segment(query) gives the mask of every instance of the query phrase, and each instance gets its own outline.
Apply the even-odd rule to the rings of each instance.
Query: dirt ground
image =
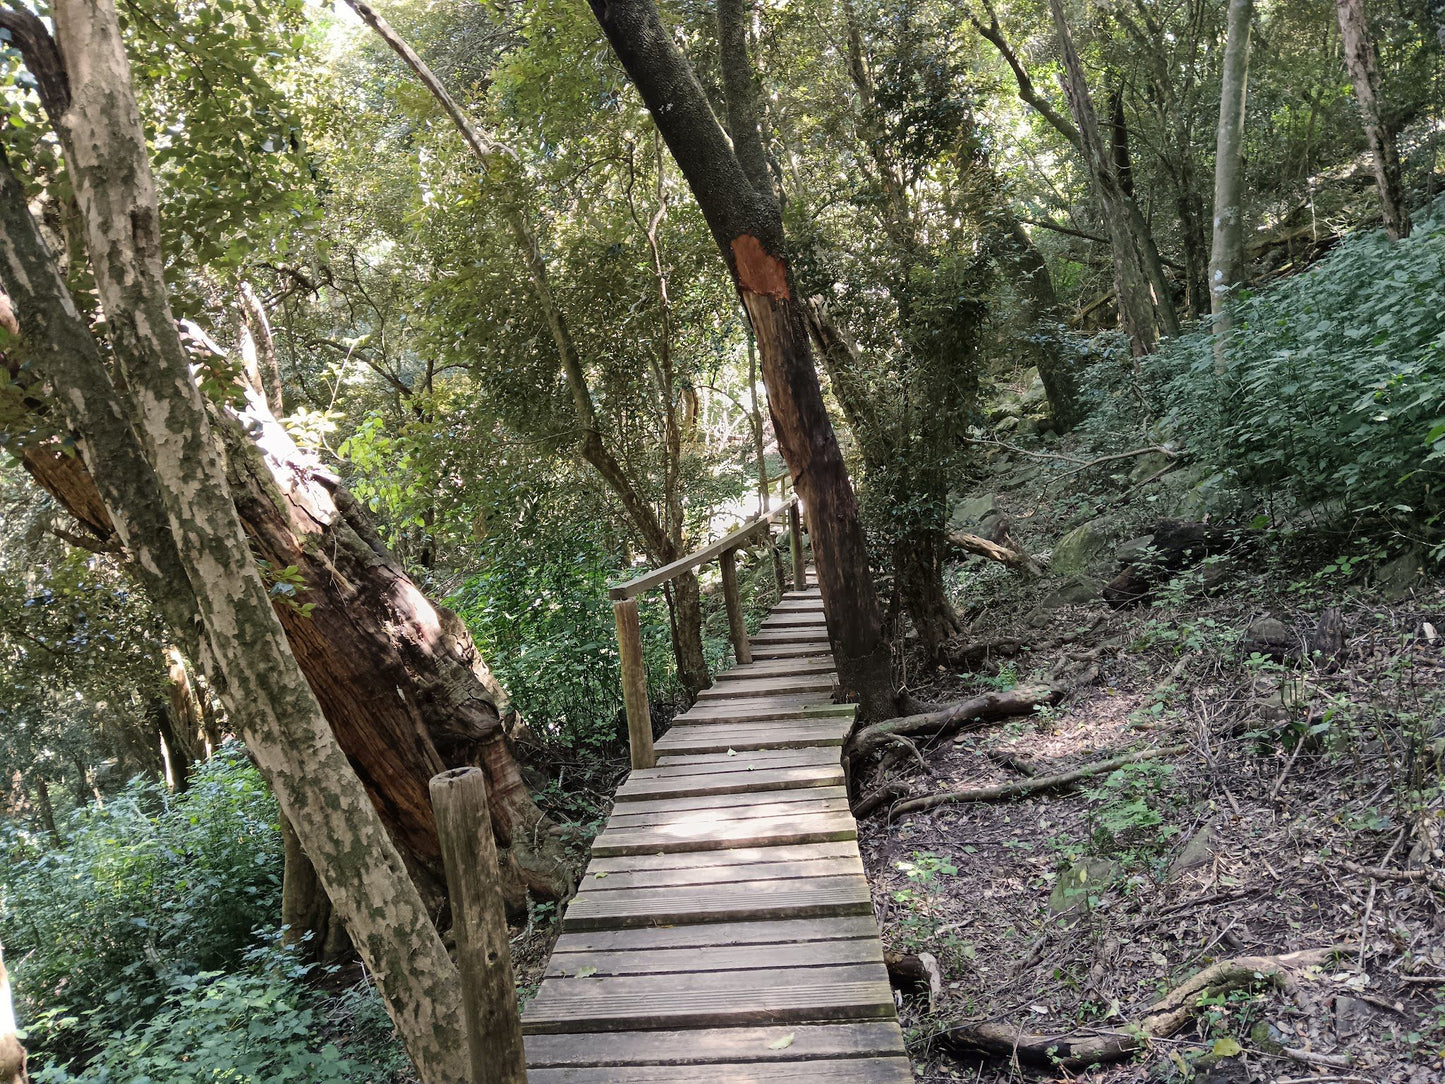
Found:
[[[860,824],[860,842],[886,944],[902,956],[899,1008],[919,1081],[1059,1080],[1413,1084],[1445,1080],[1445,869],[1440,865],[1441,751],[1445,744],[1445,591],[1422,578],[1393,602],[1376,589],[1364,563],[1322,559],[1298,540],[1266,545],[1222,568],[1183,570],[1147,604],[1115,611],[1101,601],[1040,608],[1060,578],[1025,579],[979,558],[956,569],[957,600],[968,627],[953,648],[999,642],[1002,654],[969,659],[971,670],[910,660],[910,692],[930,702],[1031,684],[1087,663],[1086,681],[1057,708],[893,750],[854,783],[860,793],[894,782],[909,796],[1026,782],[1134,750],[1176,750],[1057,790],[1018,800],[949,804],[897,816],[886,806]],[[1175,1031],[1148,1040],[1136,1056],[1086,1069],[1026,1057],[1030,1036],[1056,1036],[1055,1055],[1070,1041],[1129,1031],[1164,995],[1216,962],[1336,947],[1316,963],[1247,973],[1244,980],[1187,997]],[[1042,558],[1067,526],[1068,508],[1027,506],[1004,492],[999,499],[1016,539]],[[1338,658],[1300,656],[1326,605],[1340,609],[1346,646]],[[987,1022],[1016,1047],[989,1056],[972,1053],[964,1040],[970,1028]],[[1146,504],[1121,531],[1140,530],[1153,511]],[[1260,643],[1259,630],[1286,635],[1273,644]]]

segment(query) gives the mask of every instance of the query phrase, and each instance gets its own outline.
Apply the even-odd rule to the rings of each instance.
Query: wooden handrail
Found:
[[[613,603],[632,768],[650,768],[656,764],[637,601],[638,595],[714,559],[720,560],[723,588],[735,656],[741,665],[751,661],[751,650],[746,631],[736,569],[736,551],[755,536],[769,534],[772,521],[785,513],[789,516],[794,570],[794,588],[801,589],[807,584],[801,544],[801,521],[798,498],[793,496],[768,513],[753,518],[716,541],[662,567],[610,588],[608,594]]]
[[[754,535],[765,532],[768,524],[798,503],[795,496],[788,502],[760,517],[755,517],[720,539],[673,562],[609,589],[609,598],[615,601],[631,598],[721,556],[724,552],[737,548]]]

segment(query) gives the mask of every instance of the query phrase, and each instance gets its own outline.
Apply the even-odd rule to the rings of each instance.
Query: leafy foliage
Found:
[[[163,1007],[169,989],[184,977],[239,965],[258,927],[274,926],[279,919],[281,848],[275,800],[238,745],[227,745],[210,761],[197,767],[190,790],[173,798],[153,784],[136,781],[112,801],[76,812],[64,825],[61,843],[6,825],[0,840],[0,878],[5,888],[0,924],[23,1018],[33,1022],[32,1036],[46,1053],[70,1055],[102,1044],[106,1035],[149,1018]]]

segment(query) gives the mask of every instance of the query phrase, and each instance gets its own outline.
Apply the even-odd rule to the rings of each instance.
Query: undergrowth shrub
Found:
[[[234,970],[254,943],[253,930],[279,923],[282,850],[274,798],[238,745],[228,744],[193,773],[190,789],[174,797],[155,785],[135,782],[104,806],[77,811],[61,825],[61,840],[0,826],[0,932],[14,981],[20,1016],[29,1026],[37,1054],[67,1057],[102,1046],[109,1035],[152,1017],[176,983],[203,972]]]
[[[1445,204],[1419,219],[1412,237],[1392,243],[1379,230],[1353,236],[1308,271],[1238,299],[1227,345],[1229,364],[1226,376],[1216,376],[1212,338],[1207,329],[1186,334],[1141,363],[1140,384],[1164,430],[1176,434],[1199,460],[1258,496],[1314,510],[1320,519],[1437,522],[1445,506],[1441,485],[1445,462]]]

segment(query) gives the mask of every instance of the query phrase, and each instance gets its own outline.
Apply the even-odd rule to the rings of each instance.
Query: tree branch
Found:
[[[997,16],[991,5],[986,2],[984,6],[990,21],[987,27],[971,12],[968,16],[969,20],[981,35],[995,46],[1013,71],[1017,84],[1019,98],[1034,109],[1074,147],[1081,148],[1081,139],[1078,129],[1038,92],[1021,60],[1003,35]]]

